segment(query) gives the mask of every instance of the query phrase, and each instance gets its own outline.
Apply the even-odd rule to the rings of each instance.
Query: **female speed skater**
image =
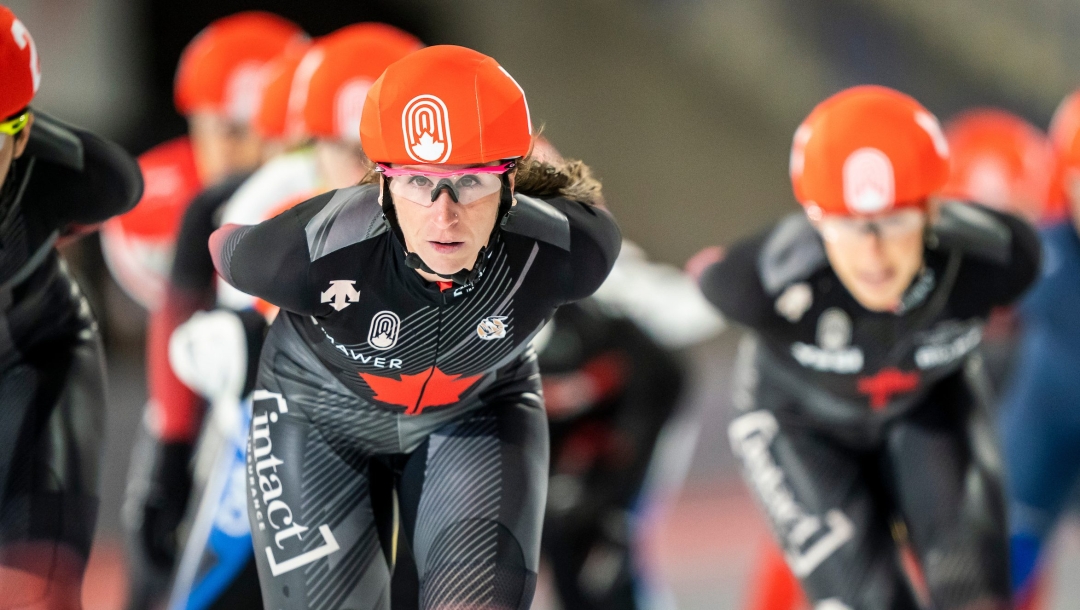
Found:
[[[218,284],[218,309],[197,313],[175,331],[170,341],[170,365],[179,378],[211,405],[209,424],[191,426],[202,431],[195,463],[205,466],[196,475],[196,505],[189,513],[190,525],[172,584],[170,607],[189,609],[262,607],[245,505],[244,454],[256,368],[265,330],[276,310],[222,282]],[[207,215],[200,231],[183,232],[173,273],[174,280],[196,278],[183,285],[213,295],[216,277],[206,244],[219,216],[223,222],[258,223],[319,193],[355,185],[371,168],[359,145],[359,126],[365,93],[388,65],[422,46],[418,39],[390,25],[363,22],[347,26],[318,39],[293,65],[301,73],[296,87],[266,87],[259,115],[280,128],[267,136],[297,141],[313,139],[315,144],[279,154],[252,175],[229,200]],[[287,117],[285,96],[299,98],[293,117]],[[177,415],[203,419],[201,410]],[[186,250],[203,256],[180,256]],[[176,266],[182,261],[189,262],[186,268]]]
[[[529,608],[535,586],[547,482],[548,440],[536,358],[529,341],[559,305],[586,297],[601,284],[619,252],[620,233],[610,215],[590,204],[599,197],[599,185],[580,162],[560,169],[527,159],[533,134],[522,88],[493,59],[463,47],[439,46],[419,50],[390,66],[368,91],[360,127],[364,152],[379,167],[363,185],[322,194],[256,226],[225,225],[210,240],[218,273],[237,288],[281,308],[262,351],[248,449],[249,516],[266,608],[388,608],[390,572],[379,520],[387,516],[385,501],[396,491],[403,532],[416,558],[421,608]]]
[[[1045,222],[1046,217],[1052,214],[1052,178],[1056,165],[1056,155],[1046,134],[1019,116],[998,108],[971,108],[960,113],[945,124],[944,133],[949,145],[951,167],[949,180],[941,191],[941,197],[980,204],[1017,215],[1032,222]],[[758,564],[745,608],[756,610],[797,610],[806,606],[797,581],[786,564],[782,553],[770,543]],[[1013,306],[993,310],[984,329],[980,352],[991,383],[997,388],[1011,377],[1020,336],[1020,330]],[[1014,554],[1017,547],[1011,544],[1010,549]]]
[[[732,447],[792,569],[817,609],[913,609],[921,607],[898,554],[898,543],[909,544],[935,609],[1009,609],[1008,547],[998,451],[985,415],[987,387],[974,353],[989,309],[1014,301],[1034,279],[1040,260],[1035,232],[1021,219],[988,208],[934,199],[949,175],[949,148],[936,119],[912,98],[885,87],[865,86],[848,89],[819,104],[796,131],[791,154],[791,174],[795,195],[805,210],[732,247],[725,258],[704,271],[700,282],[705,295],[729,318],[752,329],[740,350],[734,398],[742,413],[728,428]]]
[[[90,551],[97,514],[99,474],[105,415],[105,363],[98,329],[85,299],[54,246],[58,239],[87,232],[105,220],[133,208],[142,193],[142,181],[136,161],[116,145],[86,131],[66,125],[30,108],[42,77],[36,48],[27,27],[7,8],[0,5],[0,71],[5,85],[0,90],[0,269],[0,361],[0,536],[0,609],[61,610],[81,608],[81,583]]]

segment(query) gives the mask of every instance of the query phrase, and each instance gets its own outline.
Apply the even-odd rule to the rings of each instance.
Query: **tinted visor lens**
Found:
[[[925,214],[921,210],[913,209],[907,209],[871,219],[862,219],[843,216],[825,216],[820,222],[821,236],[831,242],[844,242],[857,240],[870,235],[876,235],[883,239],[891,239],[908,236],[915,232],[923,230],[926,220]]]
[[[502,186],[501,174],[488,172],[477,172],[471,173],[464,171],[460,173],[410,173],[401,172],[389,177],[389,188],[394,197],[399,197],[425,207],[430,207],[445,190],[452,200],[462,205],[467,205],[485,197],[498,193]]]
[[[0,133],[13,136],[19,133],[27,124],[29,120],[29,113],[24,113],[6,121],[0,122]]]

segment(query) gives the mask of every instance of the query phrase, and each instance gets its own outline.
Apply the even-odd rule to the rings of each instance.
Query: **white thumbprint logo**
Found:
[[[449,158],[452,147],[449,120],[446,106],[442,100],[432,95],[421,95],[412,99],[405,107],[402,114],[402,128],[407,152],[412,159],[422,163],[443,163]]]
[[[400,324],[400,319],[398,315],[392,311],[384,310],[375,314],[371,322],[368,337],[368,343],[373,349],[380,350],[385,350],[393,347],[397,342],[399,334]]]
[[[342,140],[349,142],[359,142],[359,132],[363,107],[372,82],[365,78],[356,78],[348,82],[340,88],[336,96],[334,112],[335,118],[335,131]]]
[[[852,152],[844,163],[843,170],[843,186],[845,203],[851,211],[863,214],[871,214],[881,212],[892,206],[895,201],[895,190],[893,166],[887,155],[876,148],[866,147]]]

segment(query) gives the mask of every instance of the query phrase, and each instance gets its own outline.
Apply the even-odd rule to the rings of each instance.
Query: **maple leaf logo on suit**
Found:
[[[463,377],[459,375],[448,375],[435,366],[413,375],[403,374],[397,379],[365,373],[358,374],[375,393],[374,400],[393,405],[406,407],[406,415],[418,415],[427,407],[450,405],[459,401],[461,395],[471,387],[482,375]]]

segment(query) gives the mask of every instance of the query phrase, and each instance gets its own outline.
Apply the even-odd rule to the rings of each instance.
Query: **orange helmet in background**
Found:
[[[493,58],[460,46],[440,45],[419,50],[392,64],[370,88],[363,110],[360,130],[363,148],[371,160],[387,164],[479,164],[525,156],[531,147],[532,133],[528,106],[523,91],[513,78]]]
[[[923,206],[928,196],[937,192],[947,181],[949,174],[949,148],[937,119],[912,97],[886,87],[865,85],[841,91],[819,104],[802,123],[795,133],[790,160],[790,173],[795,196],[811,216],[823,214],[860,215],[875,214],[902,207]]]
[[[297,39],[287,45],[282,53],[266,64],[264,75],[265,79],[261,100],[252,122],[253,129],[264,139],[281,139],[289,135],[300,136],[306,134],[298,133],[286,133],[300,131],[289,127],[289,109],[290,96],[293,89],[294,76],[301,61],[314,44],[310,39]]]
[[[419,39],[395,27],[379,23],[361,23],[344,27],[324,37],[319,43],[320,59],[310,74],[303,111],[303,123],[307,133],[315,137],[359,143],[361,117],[368,93],[373,84],[390,65],[424,46]]]
[[[1057,166],[1055,170],[1050,202],[1044,214],[1044,220],[1057,220],[1069,216],[1070,183],[1080,178],[1080,140],[1080,89],[1066,96],[1055,111],[1049,127],[1049,137],[1057,156]]]
[[[289,44],[307,36],[291,21],[270,13],[249,10],[216,20],[201,31],[187,46],[182,53],[175,79],[174,98],[177,110],[186,116],[203,109],[223,114],[238,122],[250,123],[256,111],[264,81],[263,70],[266,64],[284,51]]]
[[[5,33],[0,38],[0,76],[4,85],[0,88],[0,121],[27,107],[39,88],[41,76],[39,59],[34,42],[28,30],[9,8],[0,5],[0,32]]]
[[[1018,116],[1003,110],[985,108],[965,111],[948,123],[945,132],[952,154],[952,167],[950,180],[941,193],[945,196],[980,203],[1002,210],[1020,214],[1032,220],[1040,219],[1049,200],[1055,161],[1054,151],[1047,136],[1037,128]]]

